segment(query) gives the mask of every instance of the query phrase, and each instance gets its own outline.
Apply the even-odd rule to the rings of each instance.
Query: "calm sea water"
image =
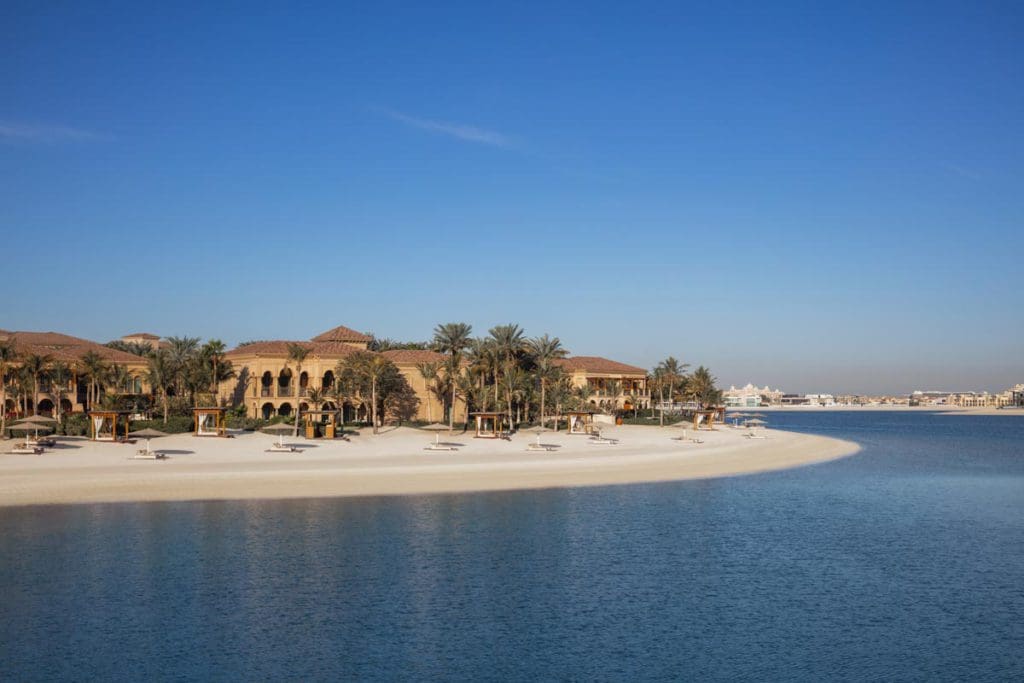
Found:
[[[840,461],[773,474],[695,482],[586,489],[385,499],[85,505],[0,510],[0,680],[411,679],[748,679],[1021,680],[1024,676],[1024,418],[948,417],[917,413],[830,413],[771,414],[772,426],[855,439],[865,445],[862,454]]]

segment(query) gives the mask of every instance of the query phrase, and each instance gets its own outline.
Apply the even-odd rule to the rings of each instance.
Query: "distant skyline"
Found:
[[[103,341],[138,331],[239,341],[255,338],[306,338],[338,324],[401,340],[426,340],[437,323],[465,320],[481,335],[493,325],[516,321],[532,335],[555,334],[576,355],[601,355],[649,368],[668,355],[710,367],[722,385],[754,383],[800,392],[904,393],[914,389],[1001,390],[1024,379],[1024,315],[1019,284],[1024,243],[1024,8],[1017,3],[969,2],[823,4],[523,3],[497,8],[473,3],[253,8],[9,2],[0,9],[0,230],[5,286],[0,329],[54,330]]]

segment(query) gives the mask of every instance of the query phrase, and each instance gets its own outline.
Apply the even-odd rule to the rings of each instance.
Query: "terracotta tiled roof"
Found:
[[[369,336],[343,326],[338,326],[311,338],[313,342],[369,342],[373,339]]]
[[[12,339],[19,354],[26,355],[32,354],[48,355],[56,361],[69,362],[76,361],[92,350],[106,361],[118,363],[146,363],[145,359],[141,356],[118,350],[87,340],[53,332],[32,332],[18,331],[7,333],[8,338]]]
[[[344,357],[360,350],[345,343],[336,341],[314,341],[310,342],[298,341],[274,340],[272,341],[261,341],[237,347],[226,354],[227,358],[238,358],[252,355],[287,357],[290,344],[297,344],[308,349],[312,355],[323,358],[338,357]]]
[[[433,351],[426,350],[396,349],[380,352],[383,356],[395,363],[412,363],[435,362],[443,361],[447,356]]]
[[[645,369],[600,357],[582,356],[576,356],[563,359],[556,359],[556,364],[570,371],[581,371],[602,374],[647,374]]]

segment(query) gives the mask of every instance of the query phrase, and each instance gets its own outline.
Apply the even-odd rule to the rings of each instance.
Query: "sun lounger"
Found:
[[[158,451],[153,451],[142,449],[137,451],[135,455],[130,459],[159,460],[166,459],[167,457],[165,453]]]
[[[43,448],[36,446],[30,446],[23,443],[19,443],[14,446],[10,452],[12,454],[29,454],[38,455],[44,452]]]
[[[749,439],[765,439],[768,438],[764,435],[758,435],[750,433],[743,435],[744,436]]]
[[[431,444],[424,448],[424,450],[435,451],[457,451],[457,448],[455,446],[451,446],[444,444]]]
[[[540,451],[551,452],[557,449],[555,446],[544,444],[530,443],[527,447],[527,451]]]
[[[273,445],[264,452],[287,452],[289,453],[300,452],[300,449],[292,446],[281,446]]]
[[[701,439],[693,438],[689,440],[690,442],[696,444],[701,444],[705,442]]]
[[[592,438],[587,442],[593,445],[617,445],[619,440],[600,437],[595,437],[597,438]]]

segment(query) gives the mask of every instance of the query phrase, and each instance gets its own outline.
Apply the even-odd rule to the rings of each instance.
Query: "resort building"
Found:
[[[19,358],[8,368],[5,386],[12,387],[14,375],[26,360],[34,356],[45,358],[49,368],[58,363],[65,364],[69,370],[67,383],[58,384],[51,380],[51,373],[42,373],[40,377],[38,399],[38,413],[46,415],[54,415],[59,401],[61,412],[81,412],[91,408],[88,403],[90,384],[94,383],[101,393],[127,395],[141,395],[150,391],[145,381],[147,362],[145,358],[110,348],[92,341],[53,332],[0,331],[0,341],[12,341]],[[33,385],[19,397],[8,390],[5,410],[8,414],[34,412],[35,389]],[[93,358],[102,362],[102,367],[90,364]],[[109,372],[116,367],[120,372]]]
[[[359,402],[335,395],[337,365],[356,351],[367,351],[372,337],[343,326],[338,326],[307,341],[259,341],[240,346],[228,352],[225,356],[233,365],[237,377],[221,386],[221,401],[227,405],[245,405],[248,416],[265,419],[277,415],[292,415],[297,407],[304,411],[314,409],[309,400],[311,390],[316,389],[322,400],[317,408],[325,410],[341,410],[345,421],[366,419],[366,408]],[[428,350],[391,350],[380,354],[393,362],[415,392],[419,401],[416,420],[440,420],[444,414],[443,404],[428,389],[428,380],[423,378],[416,366],[421,363],[441,361],[445,356]],[[291,344],[296,344],[310,352],[299,368],[288,356]]]
[[[170,345],[159,336],[151,333],[141,332],[122,336],[119,341],[130,344],[144,345],[148,345],[154,349],[166,348]]]
[[[568,374],[573,387],[589,389],[591,404],[598,408],[628,410],[649,408],[651,398],[647,383],[647,373],[645,369],[600,357],[588,356],[576,356],[555,361]]]
[[[727,407],[738,408],[736,407],[750,408],[771,405],[779,405],[784,394],[781,390],[772,390],[767,384],[763,389],[749,383],[739,390],[733,385],[727,390],[723,391],[723,402]]]

